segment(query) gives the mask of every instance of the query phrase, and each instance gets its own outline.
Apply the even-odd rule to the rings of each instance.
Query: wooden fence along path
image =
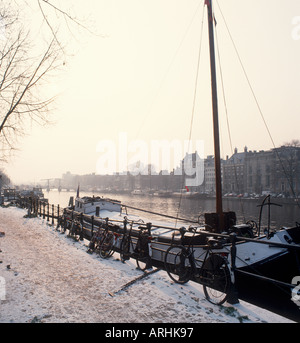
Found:
[[[61,227],[63,231],[70,228],[71,223],[76,220],[81,226],[80,228],[77,228],[76,233],[79,229],[83,232],[80,232],[80,239],[84,238],[90,240],[93,235],[93,231],[97,228],[102,226],[104,221],[99,219],[98,220],[93,216],[86,215],[72,210],[71,209],[63,208],[59,205],[50,204],[46,201],[44,201],[34,197],[20,197],[16,200],[20,207],[28,209],[27,217],[40,217],[47,220],[50,224],[54,226],[56,221],[57,228]],[[84,219],[91,224],[88,227],[82,224]]]
[[[30,217],[38,217],[36,216],[42,217],[48,221],[49,223],[51,220],[51,224],[54,225],[54,220],[56,220],[58,225],[60,219],[63,214],[64,209],[60,207],[60,205],[56,206],[47,202],[34,197],[20,197],[15,200],[20,207],[28,209],[28,213],[27,216]]]

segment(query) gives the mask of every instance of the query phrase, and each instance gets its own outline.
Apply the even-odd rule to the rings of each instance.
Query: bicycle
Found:
[[[72,218],[74,219],[70,222],[68,230],[69,230],[68,237],[72,238],[77,241],[80,239],[81,241],[83,238],[83,226],[81,222],[81,221],[76,218]]]
[[[127,222],[125,219],[124,224],[124,233],[123,238],[120,245],[120,257],[122,262],[124,262],[132,257],[136,259],[137,268],[143,271],[152,267],[151,258],[149,252],[149,240],[151,240],[151,236],[150,236],[148,231],[148,227],[144,228],[145,227],[139,227],[139,233],[135,246],[132,239],[132,234],[133,222],[131,222],[129,231],[127,228]]]
[[[63,215],[60,218],[59,224],[61,228],[61,233],[63,234],[67,231],[65,230],[70,230],[72,222],[72,218],[69,214],[64,211]]]
[[[104,236],[99,248],[99,253],[102,258],[107,258],[112,256],[115,251],[116,246],[118,245],[119,239],[121,235],[120,233],[112,231],[108,231],[104,233]]]
[[[204,252],[196,259],[194,255],[195,251],[191,241],[196,233],[195,229],[188,230],[193,233],[189,243],[187,246],[182,245],[184,235],[186,231],[185,227],[180,229],[181,237],[181,243],[178,245],[172,245],[166,250],[164,261],[165,268],[170,278],[175,282],[181,284],[187,283],[190,279],[202,284],[205,296],[208,301],[214,304],[219,305],[223,304],[227,299],[229,294],[231,283],[231,278],[228,266],[228,252],[222,250],[223,246],[223,242],[218,239],[208,238],[206,245],[202,246]]]
[[[133,244],[131,238],[131,234],[133,223],[134,222],[131,222],[130,229],[128,232],[127,227],[128,222],[127,221],[125,217],[124,224],[124,232],[122,240],[120,246],[120,258],[122,262],[126,262],[125,261],[130,259],[131,253],[131,249],[134,250]]]
[[[99,226],[97,230],[94,232],[89,244],[87,252],[90,253],[94,252],[95,251],[99,251],[101,242],[102,242],[103,237],[103,233],[104,231],[102,227],[103,226]]]
[[[146,228],[144,227],[140,227],[139,233],[137,241],[134,252],[134,256],[135,256],[138,269],[144,271],[148,269],[152,268],[152,263],[150,255],[151,251],[151,240],[152,238],[150,234],[148,226]]]
[[[111,229],[108,223],[108,218],[106,218],[106,221],[104,230],[102,235],[102,239],[99,246],[99,255],[103,258],[107,258],[111,256],[114,252],[116,247],[119,243],[119,237],[122,235],[116,231],[120,228],[118,226],[112,227],[111,226]]]

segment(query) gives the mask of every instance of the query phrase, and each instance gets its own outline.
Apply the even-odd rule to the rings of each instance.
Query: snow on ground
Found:
[[[108,294],[118,290],[126,283],[143,273],[136,269],[135,261],[131,260],[123,264],[119,259],[119,254],[115,253],[110,259],[104,260],[93,254],[86,253],[88,241],[76,242],[56,230],[47,221],[40,218],[23,218],[27,211],[13,207],[0,208],[0,231],[5,232],[4,236],[0,238],[0,287],[0,323],[23,322],[67,323],[71,322],[126,323],[217,323],[290,322],[290,320],[242,301],[237,305],[214,306],[205,299],[201,285],[191,282],[182,286],[172,282],[165,271],[159,271],[139,281],[112,297]]]

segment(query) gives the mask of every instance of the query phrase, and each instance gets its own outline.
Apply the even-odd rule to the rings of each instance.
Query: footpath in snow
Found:
[[[87,254],[87,241],[76,242],[49,225],[47,221],[40,218],[24,218],[25,210],[13,207],[0,208],[0,231],[5,233],[0,239],[0,323],[28,323],[33,322],[56,323],[217,323],[256,323],[267,322],[275,323],[292,322],[287,319],[242,301],[237,305],[214,306],[206,300],[201,285],[193,282],[183,285],[173,283],[165,271],[159,271],[139,281],[112,297],[108,293],[119,290],[122,286],[142,274],[136,267],[135,260],[121,262],[117,253],[107,260],[100,259],[96,254]]]

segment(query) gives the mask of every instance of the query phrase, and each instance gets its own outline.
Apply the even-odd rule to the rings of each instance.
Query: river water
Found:
[[[103,194],[84,192],[80,192],[80,196],[102,196],[121,201],[122,204],[159,213],[166,214],[170,216],[185,218],[198,221],[199,216],[207,212],[215,212],[215,199],[193,199],[174,197],[162,197],[147,195],[142,195],[120,194],[115,193]],[[258,222],[260,207],[258,207],[262,200],[244,199],[236,199],[224,198],[223,203],[223,211],[235,211],[238,223],[243,223],[249,220],[254,220]],[[273,199],[272,201],[282,205],[282,207],[274,206],[271,207],[271,226],[275,228],[279,228],[283,226],[293,226],[296,222],[300,222],[300,208],[295,204],[284,204],[281,199]],[[59,205],[62,207],[67,207],[71,196],[76,197],[76,192],[72,192],[52,190],[48,192],[44,189],[44,196],[48,199],[50,204]],[[165,218],[155,215],[129,209],[129,214],[137,214],[150,220],[160,220],[175,223],[175,219]],[[262,218],[262,224],[267,225],[267,206],[265,208]],[[203,217],[201,218],[203,223]]]

